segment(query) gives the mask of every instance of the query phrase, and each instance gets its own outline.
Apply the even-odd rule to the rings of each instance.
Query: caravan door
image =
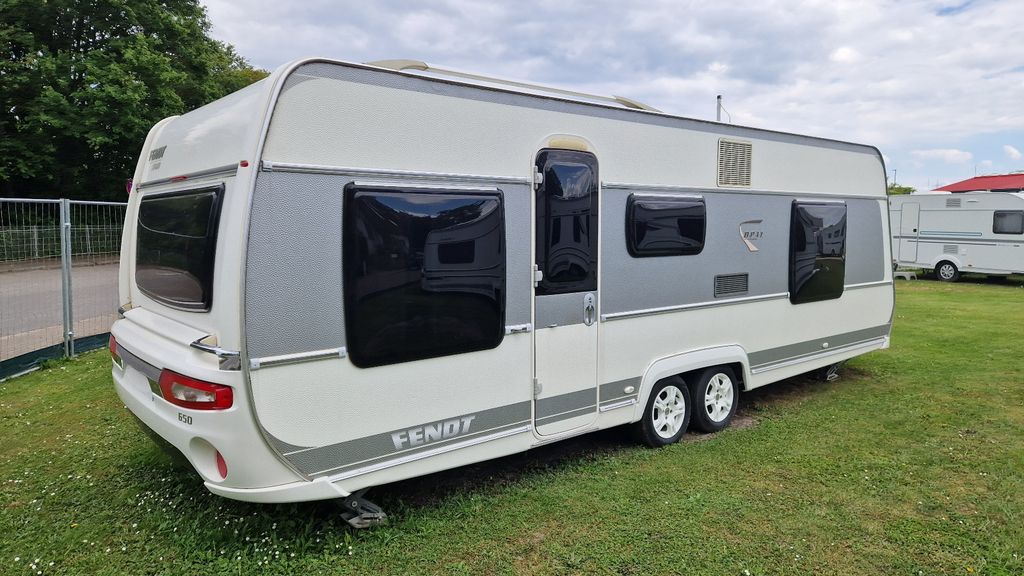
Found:
[[[598,279],[598,166],[596,156],[587,152],[547,149],[541,151],[536,158],[536,168],[542,179],[536,191],[535,284],[535,427],[539,435],[556,434],[591,424],[597,416]]]
[[[917,203],[903,203],[901,211],[900,236],[898,254],[899,261],[915,263],[917,259],[918,241],[919,213],[920,205]]]

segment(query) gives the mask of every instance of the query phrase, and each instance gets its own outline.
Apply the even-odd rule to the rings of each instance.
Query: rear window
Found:
[[[136,253],[136,283],[143,293],[163,303],[176,308],[197,311],[209,310],[212,303],[213,272],[218,224],[223,185],[213,187],[148,196],[141,200],[139,212]]]

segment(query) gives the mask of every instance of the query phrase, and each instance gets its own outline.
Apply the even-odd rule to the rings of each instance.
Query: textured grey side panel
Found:
[[[303,65],[296,69],[289,78],[286,87],[291,87],[291,77],[303,75],[335,79],[371,85],[515,106],[624,121],[665,127],[680,128],[731,137],[752,138],[863,153],[878,157],[881,165],[881,159],[877,150],[868,146],[846,142],[716,123],[661,114],[643,113],[628,109],[562,100],[550,97],[510,92],[479,86],[470,86],[454,83],[441,78],[424,78],[374,69],[364,69],[333,63],[319,62]]]
[[[612,400],[617,400],[632,396],[636,396],[642,378],[638,376],[600,385],[600,402],[605,403]],[[628,394],[623,390],[629,386],[634,386],[634,392]]]
[[[376,460],[384,460],[405,455],[482,435],[528,422],[530,418],[530,402],[526,401],[465,415],[455,416],[449,419],[459,419],[465,416],[475,416],[471,424],[471,433],[402,450],[397,451],[391,435],[435,423],[429,422],[383,433],[284,455],[294,466],[304,473],[318,476],[348,468],[366,465]]]
[[[258,176],[251,217],[246,276],[246,331],[249,357],[263,357],[334,348],[345,347],[342,272],[342,215],[344,186],[354,180],[351,176],[282,172],[261,172]],[[530,198],[528,185],[505,185],[502,189],[506,219],[506,325],[530,323],[531,271],[530,236]]]
[[[329,175],[263,172],[258,175],[252,204],[246,274],[246,332],[247,352],[250,357],[272,356],[344,346],[342,282],[341,265],[343,187],[350,179]]]
[[[544,329],[554,324],[565,326],[583,323],[584,309],[584,299],[586,292],[538,296],[536,300],[536,329]]]
[[[601,309],[604,314],[714,301],[715,275],[749,273],[749,290],[745,295],[750,297],[788,292],[789,229],[791,198],[777,196],[722,194],[711,191],[699,191],[705,198],[707,217],[704,251],[696,255],[636,258],[630,256],[626,249],[625,228],[626,198],[635,191],[624,189],[604,189],[601,209],[603,254],[601,288]],[[741,222],[762,219],[760,227],[765,233],[762,239],[754,241],[760,251],[750,252],[740,237],[739,226]]]
[[[885,268],[889,265],[884,256],[884,242],[888,239],[883,235],[882,216],[878,201],[864,199],[858,200],[851,199],[846,201],[847,207],[847,231],[845,284],[856,284],[883,280]]]
[[[890,325],[879,326],[807,341],[750,353],[748,357],[752,369],[783,361],[822,352],[844,346],[879,338],[888,334],[890,330]],[[827,342],[829,348],[823,348],[823,344]]]
[[[587,407],[592,407],[596,404],[597,392],[593,389],[586,389],[542,399],[536,401],[536,409],[535,416],[538,420],[562,413]]]

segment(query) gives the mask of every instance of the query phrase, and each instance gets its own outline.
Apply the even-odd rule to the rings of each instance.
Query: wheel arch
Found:
[[[686,379],[686,375],[710,367],[722,365],[729,365],[740,380],[742,390],[746,390],[749,379],[749,364],[746,351],[738,345],[727,345],[686,352],[662,358],[651,363],[642,375],[637,402],[634,406],[634,413],[631,421],[636,422],[642,417],[654,384],[664,378],[679,375]]]
[[[941,254],[932,259],[930,270],[935,270],[939,264],[946,261],[950,262],[956,266],[958,270],[963,270],[964,266],[956,254]]]

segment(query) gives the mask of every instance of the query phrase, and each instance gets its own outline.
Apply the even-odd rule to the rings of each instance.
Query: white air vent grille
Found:
[[[946,208],[961,208],[962,198],[947,198],[945,202]]]
[[[958,245],[943,245],[943,254],[950,254],[954,255],[958,253]]]
[[[752,144],[748,142],[743,142],[720,139],[718,150],[718,186],[726,186],[747,187],[751,186],[751,166]]]
[[[719,275],[715,276],[715,284],[714,293],[715,297],[730,295],[743,294],[748,292],[748,273],[740,273],[738,274]]]

